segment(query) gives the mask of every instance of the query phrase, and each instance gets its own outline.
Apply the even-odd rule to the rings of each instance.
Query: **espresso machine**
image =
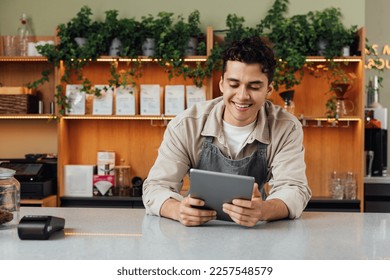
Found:
[[[366,166],[366,176],[387,176],[387,108],[380,107],[378,108],[366,108],[365,111],[365,144]]]

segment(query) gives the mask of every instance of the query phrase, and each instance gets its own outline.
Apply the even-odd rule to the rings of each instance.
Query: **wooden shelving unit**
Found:
[[[89,114],[81,116],[65,116],[60,118],[59,127],[59,147],[58,170],[59,198],[64,196],[64,177],[63,170],[65,165],[74,164],[96,164],[97,158],[97,152],[102,150],[115,151],[117,165],[123,163],[131,166],[131,177],[138,176],[145,179],[157,156],[157,152],[164,134],[167,123],[173,116],[144,116],[140,115],[130,116],[99,116]],[[137,87],[141,84],[157,84],[161,86],[178,84],[187,85],[193,85],[192,80],[179,77],[168,78],[167,73],[158,65],[157,61],[143,57],[138,58],[143,62],[142,69],[142,76],[136,80]],[[91,62],[87,67],[83,68],[83,74],[94,84],[108,84],[110,66],[113,61],[118,62],[118,68],[125,67],[132,59],[109,57],[102,57],[95,62]],[[213,29],[207,28],[207,52],[209,55],[213,42]],[[189,63],[206,62],[207,56],[193,56],[184,58]],[[204,84],[206,88],[206,99],[212,99],[212,78]],[[139,106],[139,97],[136,93],[136,106]],[[65,69],[58,69],[59,74]]]
[[[42,126],[51,126],[51,131],[59,129],[55,141],[58,141],[58,203],[64,194],[64,180],[63,167],[68,164],[96,164],[97,151],[106,150],[116,151],[116,164],[120,164],[122,160],[131,167],[131,176],[146,177],[156,157],[167,124],[173,117],[164,115],[156,116],[98,116],[92,115],[59,117],[58,121],[49,112],[49,105],[53,100],[54,88],[59,81],[63,68],[56,69],[41,57],[0,57],[0,84],[11,86],[19,86],[40,78],[41,71],[49,66],[56,72],[50,75],[50,82],[41,88],[44,102],[44,115],[0,115],[0,129],[6,130],[15,127],[13,132],[18,134],[14,137],[29,139],[27,146],[35,135],[23,135],[22,130],[31,131],[26,128],[33,125],[35,130],[42,131]],[[363,51],[361,56],[345,57],[334,60],[342,65],[343,69],[356,75],[355,85],[346,96],[356,105],[352,115],[338,119],[329,119],[325,117],[325,105],[331,94],[329,90],[330,86],[325,78],[317,78],[311,75],[309,69],[304,69],[305,74],[301,84],[295,87],[295,115],[302,121],[304,132],[304,140],[308,179],[314,197],[328,197],[327,176],[332,170],[345,171],[352,171],[357,174],[358,190],[358,199],[363,210],[364,197],[363,193],[364,117],[364,32],[362,28],[359,33],[361,39],[360,47]],[[143,61],[143,75],[137,80],[137,84],[159,84],[163,86],[170,84],[192,84],[192,81],[176,77],[170,80],[156,62],[145,57],[140,57]],[[119,67],[124,67],[132,61],[124,58],[108,57],[101,57],[98,61],[90,63],[82,72],[94,84],[108,84],[110,62],[117,61]],[[220,77],[216,75],[206,82],[207,99],[211,99],[219,95],[216,88]],[[209,55],[213,44],[213,31],[208,27],[207,34],[207,49]],[[324,57],[308,57],[306,61],[312,65],[324,63]],[[201,56],[185,58],[191,63],[202,62],[208,57]],[[271,99],[277,104],[284,105],[277,92],[272,94]],[[38,143],[34,143],[29,152],[33,152]],[[41,142],[39,146],[45,146],[47,142]]]
[[[344,57],[335,60],[335,62],[340,64],[345,72],[354,73],[356,76],[355,82],[352,88],[345,96],[353,102],[355,107],[353,112],[350,116],[346,116],[339,119],[328,119],[325,115],[326,109],[325,105],[327,101],[332,95],[329,82],[325,77],[317,78],[310,74],[310,69],[304,68],[304,76],[301,84],[295,87],[294,104],[295,102],[295,114],[302,123],[304,131],[305,161],[306,159],[308,181],[313,193],[313,197],[324,197],[329,196],[328,189],[328,176],[332,170],[343,171],[351,171],[355,173],[357,177],[357,199],[360,200],[360,208],[363,212],[364,194],[364,109],[364,62],[365,38],[364,29],[359,30],[361,56]],[[321,57],[308,57],[307,61],[312,65],[323,64],[326,60]],[[283,106],[283,102],[278,93],[274,93],[271,97],[275,103]]]
[[[49,81],[39,88],[38,96],[43,102],[43,114],[18,114],[10,115],[0,114],[0,129],[4,135],[2,145],[0,145],[0,154],[2,158],[21,157],[28,153],[57,153],[57,122],[50,112],[50,103],[54,101],[55,79],[55,68],[45,57],[37,56],[4,56],[2,48],[0,48],[0,86],[17,87],[25,86],[29,83],[41,79],[43,70],[50,70]],[[54,36],[37,36],[36,41],[54,41]],[[0,36],[0,46],[2,46],[3,37]]]

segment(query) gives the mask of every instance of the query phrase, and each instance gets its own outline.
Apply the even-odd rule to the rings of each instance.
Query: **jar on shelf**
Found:
[[[0,168],[0,227],[5,226],[13,226],[19,224],[20,200],[20,183],[14,178],[15,170],[4,168]]]
[[[131,196],[131,195],[130,172],[131,168],[130,166],[126,166],[120,165],[122,166],[116,166],[115,169],[115,179],[114,196]]]

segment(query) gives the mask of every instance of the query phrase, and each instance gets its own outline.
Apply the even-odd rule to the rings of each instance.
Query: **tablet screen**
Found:
[[[204,208],[209,209],[213,209],[217,211],[217,219],[219,220],[232,221],[228,215],[222,211],[222,205],[225,203],[231,203],[233,199],[237,199],[237,198],[250,200],[252,195],[255,178],[251,176],[238,175],[197,169],[190,169],[190,187],[189,194],[193,197],[201,199],[205,201],[205,205]]]

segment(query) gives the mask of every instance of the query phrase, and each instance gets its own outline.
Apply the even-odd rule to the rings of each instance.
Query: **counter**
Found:
[[[369,176],[371,177],[366,176],[365,178],[364,176],[364,183],[375,184],[390,184],[390,176]]]
[[[304,260],[313,259],[324,260],[355,259],[390,259],[390,213],[362,213],[304,212],[301,218],[296,220],[284,220],[267,223],[262,222],[253,228],[245,228],[233,223],[213,221],[199,227],[186,227],[177,222],[163,218],[145,215],[145,209],[61,208],[48,208],[22,207],[20,216],[33,214],[58,216],[66,219],[65,230],[46,241],[19,240],[16,228],[0,227],[0,259],[18,260],[35,259],[72,260],[87,259],[92,260],[161,259],[234,259]]]

